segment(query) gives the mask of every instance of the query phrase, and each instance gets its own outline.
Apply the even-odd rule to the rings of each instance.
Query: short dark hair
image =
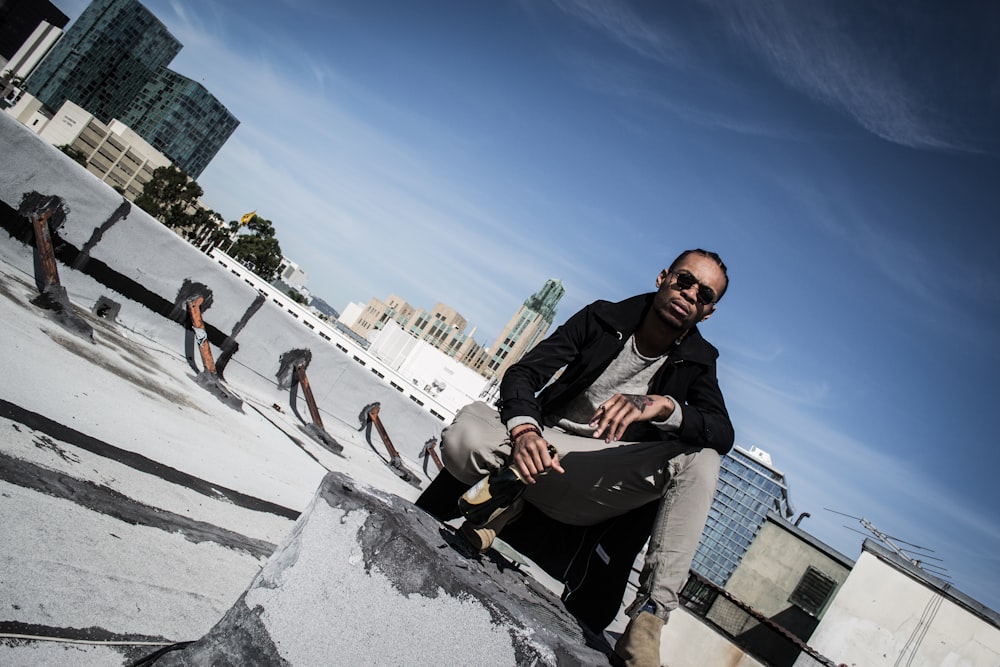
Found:
[[[686,250],[679,254],[667,269],[672,272],[676,266],[688,256],[694,254],[701,255],[714,261],[720,268],[725,278],[725,284],[716,299],[716,303],[720,300],[728,288],[729,279],[726,265],[717,253],[699,248]]]

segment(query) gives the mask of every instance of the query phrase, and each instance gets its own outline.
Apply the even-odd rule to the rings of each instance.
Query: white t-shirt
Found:
[[[656,373],[668,358],[667,354],[654,357],[647,357],[639,353],[633,336],[631,336],[619,354],[589,388],[570,402],[563,410],[557,425],[568,432],[591,437],[595,429],[588,424],[596,412],[599,405],[617,393],[641,395],[649,394],[650,385]],[[682,411],[676,407],[666,420],[651,423],[664,431],[674,431],[680,428],[682,421]],[[671,397],[667,397],[677,406],[678,402]]]

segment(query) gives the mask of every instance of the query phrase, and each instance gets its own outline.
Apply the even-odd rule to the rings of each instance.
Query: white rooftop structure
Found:
[[[25,79],[32,73],[38,64],[48,53],[63,34],[61,29],[45,21],[41,21],[29,37],[5,64],[0,67],[0,71],[5,72],[10,71],[13,76]]]
[[[768,467],[772,467],[772,460],[770,454],[756,446],[751,446],[749,450],[743,450],[750,456]]]

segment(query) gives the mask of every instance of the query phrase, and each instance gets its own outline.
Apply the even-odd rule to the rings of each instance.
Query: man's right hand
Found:
[[[550,469],[554,470],[559,473],[563,473],[564,469],[560,466],[558,454],[550,457],[548,444],[545,439],[533,431],[529,431],[520,435],[513,440],[513,450],[512,461],[517,467],[526,483],[533,484],[537,481],[537,476]]]

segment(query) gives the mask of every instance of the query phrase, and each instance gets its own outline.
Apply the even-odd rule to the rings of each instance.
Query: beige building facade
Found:
[[[379,329],[389,320],[397,322],[401,327],[405,328],[410,319],[416,311],[412,306],[398,296],[390,294],[385,301],[373,297],[354,321],[348,328],[362,338],[368,338],[370,333]]]
[[[546,282],[545,286],[526,300],[508,323],[492,348],[485,348],[474,340],[475,328],[466,333],[467,320],[454,309],[440,301],[430,310],[416,309],[398,296],[392,294],[384,301],[373,297],[348,327],[354,333],[367,340],[371,333],[379,330],[389,321],[393,321],[413,337],[429,344],[449,357],[477,372],[488,380],[498,379],[507,368],[514,363],[546,335],[554,319],[556,305],[565,292],[561,282],[553,279]]]
[[[171,161],[125,125],[114,119],[107,126],[82,108],[67,100],[50,119],[46,117],[39,101],[26,93],[8,112],[54,147],[69,146],[83,157],[87,170],[132,201],[140,194],[156,168],[170,165]]]
[[[472,363],[479,355],[482,348],[473,338],[476,329],[466,333],[467,320],[453,308],[438,301],[431,310],[417,309],[396,295],[390,295],[385,301],[375,298],[371,299],[349,328],[362,338],[368,338],[369,334],[380,329],[389,321],[394,321],[405,331],[416,339],[423,341],[457,361],[472,368]]]
[[[406,329],[413,336],[428,343],[435,348],[464,364],[477,353],[480,347],[473,338],[475,328],[470,332],[466,333],[467,320],[456,311],[445,304],[438,302],[431,311],[421,310],[415,313]]]

